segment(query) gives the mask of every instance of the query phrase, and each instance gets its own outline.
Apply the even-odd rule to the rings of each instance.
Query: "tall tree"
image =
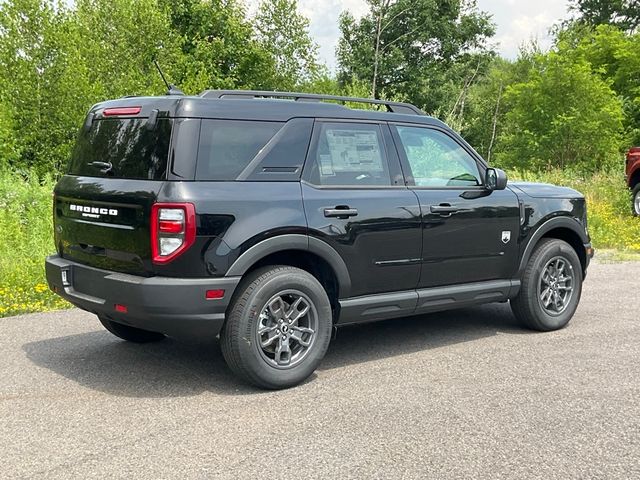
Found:
[[[297,0],[263,0],[260,4],[254,20],[255,29],[259,40],[275,59],[277,88],[284,90],[291,90],[302,84],[311,81],[324,71],[317,59],[318,47],[310,36],[308,19],[299,12]]]
[[[340,19],[341,38],[337,50],[340,79],[346,83],[357,80],[370,82],[372,95],[378,97],[382,94],[411,100],[431,112],[450,109],[467,81],[481,68],[486,65],[490,52],[487,48],[487,39],[493,35],[494,29],[489,16],[477,9],[475,0],[368,0],[369,13],[357,21],[350,13],[343,14]],[[452,83],[457,87],[457,93],[452,93]]]
[[[625,31],[636,31],[640,25],[640,0],[571,0],[569,6],[570,9],[578,14],[578,21],[587,25],[594,26],[606,24],[613,25]]]
[[[175,83],[188,92],[195,93],[208,88],[274,88],[275,60],[270,52],[257,40],[253,26],[247,19],[243,4],[236,0],[158,0],[168,9],[172,29],[182,38],[181,48],[183,55],[176,69]]]

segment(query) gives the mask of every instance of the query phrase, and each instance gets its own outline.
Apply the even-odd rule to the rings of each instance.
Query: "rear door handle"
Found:
[[[354,216],[358,216],[358,210],[354,208],[351,208],[347,206],[338,206],[334,208],[324,208],[324,217],[332,217],[344,219]]]
[[[459,211],[459,208],[451,205],[449,204],[441,204],[436,206],[432,205],[430,208],[431,213],[440,214],[438,215],[448,216]]]

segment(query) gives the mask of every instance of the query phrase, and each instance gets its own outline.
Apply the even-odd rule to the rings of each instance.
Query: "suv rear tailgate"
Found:
[[[103,269],[139,275],[152,275],[150,227],[151,208],[162,186],[162,181],[65,176],[58,183],[55,190],[54,209],[55,240],[58,253],[64,258],[88,265]]]

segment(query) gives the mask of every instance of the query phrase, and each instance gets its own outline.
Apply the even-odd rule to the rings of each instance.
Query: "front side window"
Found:
[[[390,173],[379,126],[375,124],[333,123],[320,123],[315,151],[311,152],[310,158],[311,166],[309,175],[311,183],[318,185],[349,186],[384,186],[391,185],[391,178]]]
[[[196,180],[225,181],[234,181],[238,176],[284,124],[279,122],[222,120],[202,120],[197,159]]]
[[[479,170],[476,162],[466,150],[449,136],[437,130],[419,127],[396,126],[396,128],[409,164],[416,186],[433,187],[460,186],[464,187],[481,185]]]

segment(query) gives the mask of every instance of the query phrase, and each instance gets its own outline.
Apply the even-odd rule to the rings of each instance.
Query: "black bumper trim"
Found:
[[[79,308],[127,325],[180,337],[193,337],[214,336],[218,334],[224,322],[226,309],[241,277],[200,278],[142,277],[95,268],[64,259],[57,255],[47,257],[45,265],[47,281],[51,290]],[[205,292],[210,289],[224,289],[224,298],[211,300],[205,299]],[[115,304],[127,306],[127,313],[116,312]],[[63,283],[63,271],[66,272],[67,281]]]

